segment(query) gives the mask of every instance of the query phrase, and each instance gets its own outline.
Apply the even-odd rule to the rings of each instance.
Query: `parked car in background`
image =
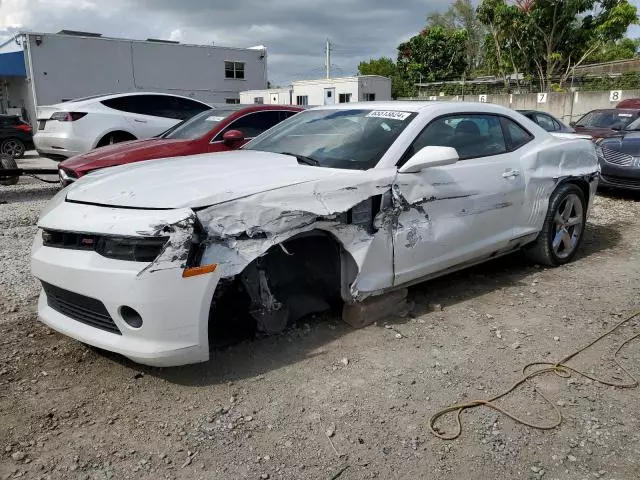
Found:
[[[86,97],[50,106],[37,107],[38,129],[33,139],[39,155],[56,160],[60,160],[90,151],[94,148],[130,140],[149,138],[159,134],[178,123],[212,107],[194,99],[174,95],[158,93],[138,93],[131,93]]]
[[[596,150],[598,154],[601,168],[600,186],[604,187],[636,190],[640,190],[640,119],[637,119],[615,135],[598,140]]]
[[[22,157],[26,150],[33,149],[33,145],[32,126],[23,121],[16,115],[0,115],[0,153],[11,157],[15,159]]]
[[[520,113],[536,123],[545,130],[549,132],[568,133],[575,133],[574,129],[566,125],[561,121],[547,113],[534,110],[516,110]]]
[[[633,98],[631,99],[626,99],[619,102],[616,106],[616,108],[620,109],[627,108],[640,109],[640,98]]]
[[[590,135],[595,139],[616,136],[622,130],[634,121],[640,117],[640,109],[599,109],[588,112],[576,122],[572,122],[571,125],[577,133],[582,133]]]
[[[188,120],[177,125],[155,138],[127,142],[100,148],[86,154],[67,159],[59,164],[60,185],[65,186],[89,172],[107,167],[147,160],[230,150],[237,148],[253,138],[289,117],[301,111],[301,107],[269,105],[241,106],[228,105],[214,110],[204,111]]]
[[[511,109],[484,103],[438,102],[368,102],[358,104],[344,103],[307,110],[289,118],[238,150],[122,165],[88,175],[58,193],[41,213],[32,251],[32,272],[43,286],[38,305],[38,317],[51,328],[86,343],[150,365],[168,366],[205,361],[218,334],[244,321],[261,332],[276,333],[306,315],[333,307],[343,309],[343,320],[355,326],[364,326],[357,313],[365,301],[373,312],[375,296],[396,291],[393,298],[403,297],[407,286],[521,249],[534,261],[554,267],[571,262],[580,247],[597,186],[599,167],[593,142],[577,138],[557,138]]]

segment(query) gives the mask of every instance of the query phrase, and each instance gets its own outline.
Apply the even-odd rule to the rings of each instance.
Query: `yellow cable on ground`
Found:
[[[432,434],[443,440],[453,440],[459,437],[462,431],[461,414],[465,410],[484,405],[501,413],[517,422],[536,429],[546,430],[558,427],[561,423],[563,418],[559,409],[541,392],[534,387],[535,391],[554,409],[555,417],[553,423],[546,425],[534,424],[520,418],[493,403],[509,394],[518,387],[534,377],[549,373],[553,373],[564,378],[569,378],[572,372],[604,385],[622,388],[633,388],[638,387],[639,381],[617,361],[617,356],[621,349],[629,343],[640,337],[640,333],[632,336],[625,340],[614,352],[613,361],[633,382],[629,383],[616,383],[598,378],[566,365],[567,362],[611,334],[631,320],[640,315],[639,310],[617,324],[612,328],[587,345],[572,353],[556,363],[548,362],[533,362],[525,365],[522,371],[522,378],[516,382],[504,392],[488,399],[473,400],[468,402],[449,406],[432,415],[429,420],[429,428]],[[457,431],[450,435],[441,433],[435,424],[440,417],[456,410]],[[542,367],[537,370],[527,373],[528,368],[535,367]]]

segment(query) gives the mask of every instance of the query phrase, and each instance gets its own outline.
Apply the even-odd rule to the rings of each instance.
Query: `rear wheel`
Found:
[[[0,154],[0,185],[8,186],[17,184],[19,180],[19,176],[3,176],[2,172],[6,169],[14,169],[18,168],[17,164],[14,158],[8,155]]]
[[[550,266],[558,266],[570,262],[574,257],[582,241],[586,222],[586,202],[582,190],[574,184],[564,184],[557,189],[550,198],[549,207],[542,230],[534,243],[525,248],[525,252],[530,259],[538,263]]]
[[[24,142],[17,138],[8,138],[3,140],[0,146],[0,154],[7,155],[15,159],[23,157],[26,149]]]
[[[96,146],[96,148],[114,144],[119,143],[126,141],[134,140],[137,138],[131,134],[127,132],[121,131],[113,132],[106,135],[100,140]]]

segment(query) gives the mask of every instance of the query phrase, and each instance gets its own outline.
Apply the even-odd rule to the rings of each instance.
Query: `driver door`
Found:
[[[394,229],[394,285],[400,285],[460,265],[489,256],[507,248],[515,233],[515,227],[525,199],[525,183],[517,149],[533,137],[510,120],[495,115],[483,114],[456,114],[439,118],[431,122],[417,137],[401,161],[406,161],[424,146],[444,146],[456,148],[460,158],[455,164],[427,168],[417,173],[398,173],[393,192],[395,201],[401,211]],[[519,147],[502,125],[507,121],[513,123],[523,134]]]

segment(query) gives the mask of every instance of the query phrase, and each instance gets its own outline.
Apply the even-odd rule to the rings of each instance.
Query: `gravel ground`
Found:
[[[144,368],[118,356],[93,349],[49,330],[36,321],[37,284],[29,275],[29,252],[38,212],[56,189],[31,181],[0,190],[0,478],[102,479],[109,478],[262,479],[471,478],[494,479],[640,479],[640,391],[608,387],[581,377],[544,376],[532,382],[560,408],[565,420],[559,428],[543,431],[523,426],[485,407],[462,414],[463,435],[455,441],[443,441],[429,434],[427,419],[437,410],[452,403],[487,397],[512,385],[525,363],[537,360],[555,361],[595,338],[638,306],[640,257],[640,196],[602,196],[597,199],[579,259],[560,269],[535,268],[517,254],[410,289],[411,314],[389,319],[388,323],[355,331],[332,317],[313,318],[282,335],[246,342],[215,353],[210,363],[171,369]],[[625,376],[609,359],[614,348],[627,336],[640,332],[640,321],[632,321],[627,327],[572,361],[572,365],[619,382]],[[523,386],[499,403],[530,422],[551,422],[554,415],[530,386]],[[640,376],[640,339],[622,350],[622,362],[633,373]],[[440,427],[451,432],[455,421],[450,415]]]

